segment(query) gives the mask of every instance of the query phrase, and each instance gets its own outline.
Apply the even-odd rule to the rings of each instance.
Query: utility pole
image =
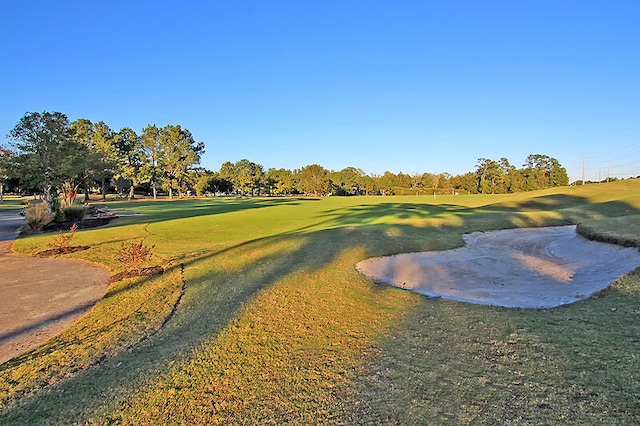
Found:
[[[583,153],[583,158],[582,175],[582,185],[586,184],[585,183],[585,177],[586,159],[586,153]]]

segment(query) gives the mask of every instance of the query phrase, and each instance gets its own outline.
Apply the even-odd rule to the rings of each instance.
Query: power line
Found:
[[[593,176],[594,181],[598,176],[598,181],[603,181],[602,177],[603,171],[606,171],[607,179],[611,177],[618,178],[623,178],[634,177],[640,175],[640,141],[636,143],[598,155],[583,155],[583,181],[590,178],[585,176]]]

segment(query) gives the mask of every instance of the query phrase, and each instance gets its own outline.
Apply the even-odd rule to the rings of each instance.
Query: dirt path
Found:
[[[0,217],[0,303],[0,363],[39,345],[51,337],[59,333],[87,312],[103,295],[107,286],[109,275],[107,270],[96,266],[67,260],[35,258],[27,257],[11,252],[10,248],[23,224],[23,218],[16,212],[1,212]]]
[[[433,297],[440,297],[473,303],[511,307],[538,308],[550,308],[584,299],[605,288],[617,279],[640,266],[640,252],[634,248],[629,248],[587,240],[576,233],[575,226],[519,229],[472,233],[464,236],[465,246],[457,249],[438,252],[413,253],[369,259],[359,263],[357,269],[371,279]]]

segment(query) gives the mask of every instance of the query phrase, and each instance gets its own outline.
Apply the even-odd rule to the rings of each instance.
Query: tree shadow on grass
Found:
[[[553,309],[515,309],[476,305],[439,299],[422,299],[416,307],[408,311],[392,336],[382,340],[380,357],[370,361],[356,381],[356,391],[346,405],[354,409],[343,414],[345,418],[365,419],[374,424],[458,424],[478,422],[484,424],[638,424],[640,417],[637,395],[640,391],[640,359],[635,355],[640,352],[638,309],[640,302],[640,270],[636,270],[607,289],[589,299]]]
[[[298,205],[309,202],[318,201],[318,199],[298,197],[257,198],[239,197],[226,197],[222,198],[161,200],[152,201],[118,202],[107,204],[105,208],[111,208],[115,214],[122,210],[133,210],[137,214],[130,216],[123,216],[116,219],[106,226],[115,227],[139,223],[155,223],[164,221],[222,214],[245,210],[259,209],[284,205]]]
[[[338,209],[325,212],[326,226],[341,226],[374,223],[384,217],[401,222],[406,221],[424,221],[428,225],[430,220],[439,219],[450,221],[452,225],[470,231],[477,228],[484,230],[517,227],[574,224],[585,219],[632,215],[640,213],[636,207],[624,201],[614,201],[594,203],[587,198],[573,195],[557,194],[516,202],[502,202],[479,207],[469,207],[452,204],[429,204],[393,202],[374,204],[364,204],[345,209]],[[534,213],[555,213],[555,218],[546,217],[537,218]]]
[[[78,373],[74,377],[48,387],[48,391],[23,401],[1,414],[9,422],[19,419],[34,423],[63,421],[71,417],[82,421],[82,416],[104,404],[104,395],[109,394],[111,398],[130,398],[130,393],[146,382],[157,380],[170,364],[188,360],[194,349],[215,337],[258,292],[269,287],[284,277],[303,270],[315,270],[329,263],[346,248],[364,245],[368,239],[375,239],[380,246],[393,247],[384,227],[374,226],[362,233],[344,229],[334,229],[307,234],[292,234],[254,240],[215,252],[204,253],[181,260],[187,272],[192,268],[201,269],[204,263],[210,265],[208,270],[198,275],[187,274],[187,288],[183,303],[162,330],[143,343],[104,361],[100,364]],[[224,257],[239,258],[252,256],[252,262],[238,271],[226,271]],[[292,244],[296,247],[291,251],[271,250],[281,243]],[[384,292],[389,290],[380,287],[379,291]],[[413,232],[407,226],[406,233]]]
[[[363,258],[403,252],[452,248],[462,243],[461,234],[472,228],[481,228],[489,223],[506,228],[521,225],[526,218],[515,207],[477,210],[454,206],[393,203],[372,204],[326,212],[321,225],[326,230],[312,231],[307,227],[275,236],[256,239],[220,250],[200,253],[181,259],[188,277],[184,302],[163,329],[145,342],[57,384],[17,405],[2,409],[2,416],[8,421],[25,418],[34,423],[63,421],[73,418],[81,421],[104,404],[105,397],[125,401],[143,385],[157,380],[172,364],[186,361],[200,345],[216,337],[257,293],[270,287],[283,278],[304,270],[317,270],[333,262],[345,249],[362,248]],[[455,226],[433,227],[399,223],[373,224],[378,217],[390,217],[401,222],[406,219],[427,219],[440,215],[458,218]],[[572,212],[541,221],[532,221],[530,225],[554,224],[571,219]],[[581,210],[587,215],[601,215],[603,206],[585,204]],[[229,268],[229,259],[252,259],[246,264]],[[159,214],[158,220],[183,217],[176,211],[168,215]],[[382,297],[389,291],[399,291],[376,286]],[[621,202],[615,209],[636,209]],[[581,205],[579,199],[571,199],[573,209]],[[217,214],[205,207],[202,214]],[[562,212],[562,205],[555,204],[554,210]],[[513,321],[515,313],[509,312],[506,317]],[[258,202],[263,207],[275,204]],[[492,311],[496,309],[474,307]],[[188,211],[187,217],[195,216]]]

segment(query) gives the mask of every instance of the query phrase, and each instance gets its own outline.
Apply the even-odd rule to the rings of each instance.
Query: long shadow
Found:
[[[297,265],[306,264],[301,260],[290,263],[291,257],[275,254],[258,260],[238,276],[229,277],[213,284],[208,282],[207,277],[191,277],[188,287],[192,299],[196,299],[189,307],[183,307],[161,332],[157,333],[147,344],[136,347],[79,374],[75,377],[51,388],[51,392],[26,401],[15,409],[7,412],[6,420],[10,423],[29,416],[34,423],[47,422],[57,419],[61,422],[70,416],[80,415],[87,406],[98,405],[103,398],[104,392],[120,388],[121,383],[139,383],[140,373],[153,378],[158,369],[163,370],[169,362],[175,362],[189,355],[194,348],[216,335],[257,292],[297,269]],[[184,262],[186,270],[195,263],[205,261],[215,261],[216,254],[207,254],[192,258]],[[268,245],[270,241],[261,240],[242,245],[239,250],[256,250],[256,245]],[[34,416],[38,406],[44,405],[53,407],[41,416]],[[271,262],[273,266],[265,275],[259,265]],[[206,306],[199,306],[197,299],[205,299],[207,302]],[[304,249],[296,253],[295,257],[305,257]],[[230,248],[227,255],[242,255]],[[90,382],[93,388],[87,394],[87,386]],[[116,368],[119,374],[108,374]],[[316,263],[323,261],[318,259]]]
[[[510,211],[514,212],[564,209],[574,207],[581,205],[588,204],[589,200],[584,197],[566,194],[553,194],[537,197],[526,201],[512,202],[504,202],[492,204],[484,207],[486,210],[493,211]]]
[[[591,202],[588,198],[569,194],[555,194],[537,197],[523,202],[505,202],[497,203],[482,207],[484,211],[519,212],[550,211],[569,210],[578,208],[585,209],[587,213],[594,214],[605,214],[609,216],[629,215],[638,210],[634,206],[622,201],[610,201],[598,203]]]
[[[182,199],[149,201],[151,200],[106,203],[98,206],[113,210],[116,214],[120,211],[132,210],[137,214],[130,216],[122,216],[111,222],[106,226],[111,227],[125,226],[135,223],[154,223],[171,220],[223,214],[237,211],[259,209],[283,205],[296,205],[319,200],[313,198],[291,197],[257,198],[241,197],[220,197],[207,199]]]
[[[640,349],[638,311],[640,287],[625,287],[624,280],[590,299],[557,308],[540,310],[501,308],[425,298],[406,315],[395,334],[381,342],[381,357],[368,364],[358,381],[359,397],[351,418],[365,417],[373,424],[638,424],[640,413],[637,396],[639,391]],[[631,274],[627,284],[640,279],[640,269]]]
[[[638,214],[640,211],[634,206],[623,201],[612,201],[600,203],[592,203],[585,197],[563,194],[540,197],[522,202],[507,202],[478,207],[470,207],[448,204],[395,203],[391,202],[376,204],[365,204],[345,209],[325,212],[327,226],[347,226],[355,223],[362,224],[371,223],[382,217],[390,217],[400,221],[405,220],[434,219],[452,217],[456,219],[455,225],[463,228],[472,230],[479,226],[483,229],[487,229],[487,224],[493,222],[500,227],[512,227],[571,224],[587,218],[597,218]],[[541,223],[531,216],[530,212],[554,212],[558,214],[555,220],[546,219]]]
[[[33,423],[62,422],[72,417],[81,423],[84,416],[103,404],[106,396],[110,399],[129,398],[132,388],[125,389],[124,383],[136,383],[143,384],[156,379],[174,363],[188,358],[197,347],[216,337],[237,314],[258,292],[271,286],[284,277],[300,271],[321,268],[330,263],[347,248],[364,248],[365,257],[412,251],[451,248],[462,243],[461,234],[485,221],[475,218],[479,215],[491,215],[497,226],[512,227],[521,223],[522,217],[514,207],[479,210],[457,206],[392,203],[366,205],[326,212],[319,220],[327,230],[311,231],[306,227],[278,235],[255,239],[219,251],[203,253],[182,260],[186,270],[204,262],[211,266],[209,271],[199,276],[189,275],[187,289],[183,304],[164,328],[143,344],[124,352],[51,387],[46,391],[1,411],[0,420],[10,422],[29,415]],[[213,204],[184,213],[184,206],[169,212],[158,212],[156,217],[150,215],[147,220],[168,220],[174,218],[190,217],[284,204],[307,202],[302,200],[254,200],[226,205]],[[218,266],[227,255],[241,257],[264,250],[284,240],[297,242],[298,248],[290,252],[276,252],[255,258],[243,271],[224,271]],[[446,228],[422,227],[409,224],[371,224],[377,217],[390,216],[400,220],[433,217],[440,215],[455,215],[461,222]],[[584,202],[583,211],[600,215],[603,207],[587,203],[579,197],[567,199],[574,208]],[[558,219],[548,220],[551,225],[571,217],[560,214]],[[638,210],[632,206],[622,203],[618,208]],[[564,208],[561,204],[556,204],[558,212]],[[39,407],[48,407],[46,413]],[[381,293],[388,290],[380,287]]]
[[[9,422],[22,418],[31,418],[34,423],[54,421],[82,415],[87,408],[98,406],[104,401],[104,395],[114,390],[123,391],[122,383],[141,383],[140,376],[146,376],[148,380],[152,380],[165,370],[170,362],[177,362],[190,355],[192,351],[204,342],[215,337],[237,313],[257,292],[272,285],[283,277],[301,270],[314,270],[332,262],[345,248],[365,245],[370,238],[378,241],[380,247],[394,247],[393,238],[386,235],[384,227],[374,226],[363,233],[338,228],[309,234],[292,232],[287,235],[261,238],[213,253],[208,253],[182,260],[186,270],[197,263],[208,262],[215,266],[218,256],[243,256],[249,252],[253,253],[285,239],[297,239],[301,248],[289,253],[276,253],[256,259],[249,267],[235,274],[222,274],[220,281],[212,283],[209,276],[190,277],[187,288],[191,302],[177,311],[175,316],[164,328],[145,343],[105,361],[99,365],[79,373],[75,377],[52,386],[48,392],[22,402],[16,407],[3,413]],[[47,413],[38,414],[38,406],[48,406]],[[407,227],[406,234],[413,233],[412,227]],[[109,397],[118,397],[115,393]]]
[[[56,315],[53,315],[43,318],[36,322],[26,326],[0,333],[0,343],[13,339],[22,335],[27,334],[39,328],[50,324],[87,311],[101,299],[95,299],[69,309]]]

